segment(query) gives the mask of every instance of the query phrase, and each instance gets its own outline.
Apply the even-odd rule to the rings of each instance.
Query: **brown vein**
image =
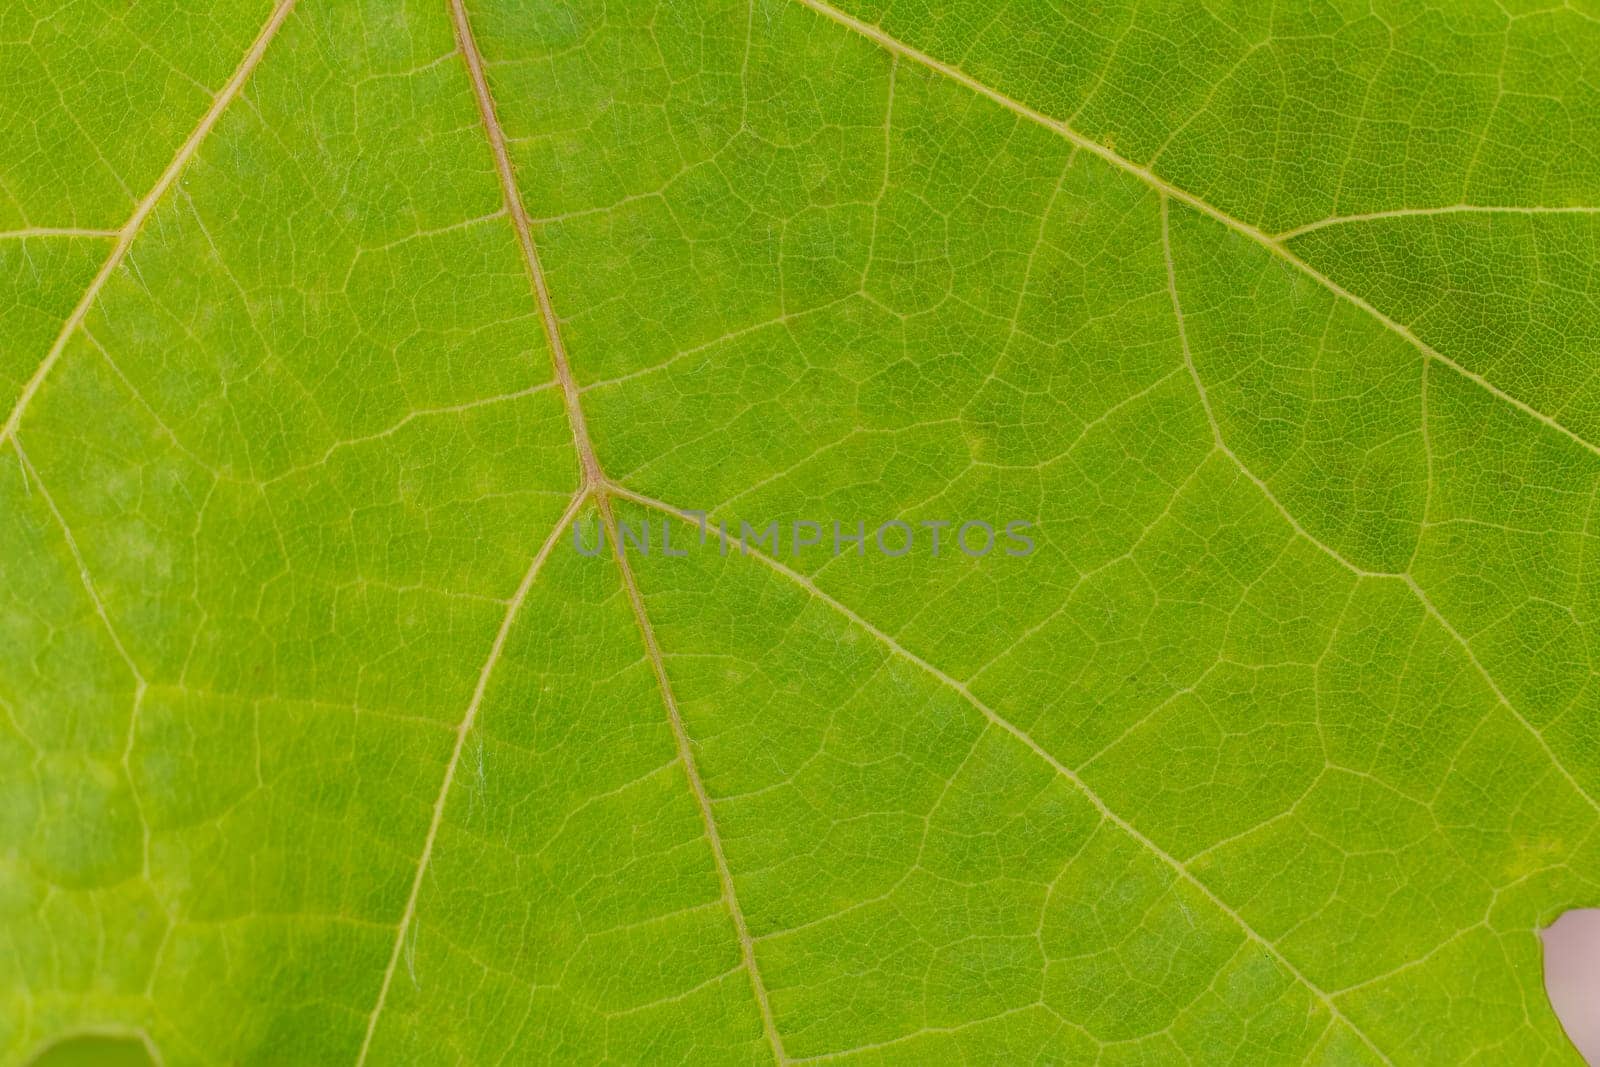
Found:
[[[620,545],[610,494],[612,487],[596,457],[534,239],[531,221],[520,191],[479,50],[463,0],[450,0],[449,6],[459,50],[466,65],[503,194],[539,309],[581,469],[581,485],[570,509],[531,567],[508,611],[458,735],[435,805],[434,814],[382,985],[357,1062],[364,1063],[404,944],[462,747],[489,676],[502,649],[515,613],[551,546],[583,500],[592,495],[611,545]],[[613,551],[625,591],[668,716],[678,756],[697,805],[716,868],[723,900],[735,929],[743,967],[748,976],[767,1040],[779,1064],[789,1062],[776,1028],[767,993],[756,964],[753,942],[738,900],[709,797],[695,762],[693,743],[686,730],[641,593],[624,552]]]

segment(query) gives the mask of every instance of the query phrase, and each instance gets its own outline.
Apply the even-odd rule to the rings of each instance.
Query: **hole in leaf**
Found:
[[[156,1062],[150,1045],[138,1035],[81,1034],[64,1038],[46,1048],[30,1061],[29,1067],[155,1067]]]
[[[1541,931],[1544,948],[1544,971],[1546,990],[1555,1012],[1572,1042],[1591,1065],[1600,1065],[1600,909],[1574,909],[1560,916],[1555,923]]]

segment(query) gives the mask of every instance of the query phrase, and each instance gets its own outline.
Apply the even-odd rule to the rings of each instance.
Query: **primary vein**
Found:
[[[567,512],[538,555],[511,602],[460,727],[435,804],[434,812],[378,997],[370,1016],[356,1066],[365,1063],[415,909],[459,758],[491,672],[500,655],[515,616],[545,557],[584,501],[592,496],[611,543],[619,544],[610,495],[611,486],[598,461],[579,401],[579,391],[571,370],[526,210],[485,72],[485,65],[462,0],[451,0],[449,5],[459,50],[466,65],[483,126],[544,327],[556,378],[560,386],[581,471],[580,486]],[[668,716],[677,752],[699,812],[719,880],[722,899],[734,927],[743,969],[747,972],[767,1040],[779,1065],[788,1062],[754,953],[754,945],[742,911],[714,817],[711,800],[698,771],[692,741],[685,728],[638,584],[623,552],[615,553],[623,586]]]
[[[503,129],[498,118],[482,59],[462,0],[450,0],[450,10],[461,54],[466,64],[483,127],[492,152],[502,191],[541,315],[555,373],[563,394],[563,400],[586,487],[597,490],[605,482],[588,433],[577,391],[532,233],[532,224],[517,184]]]

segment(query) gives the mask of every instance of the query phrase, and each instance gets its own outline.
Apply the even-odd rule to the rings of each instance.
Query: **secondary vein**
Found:
[[[1308,223],[1276,234],[1274,240],[1280,243],[1301,235],[1332,226],[1371,221],[1415,217],[1429,217],[1456,214],[1518,215],[1529,216],[1558,215],[1600,215],[1600,206],[1577,205],[1557,206],[1482,205],[1464,204],[1453,204],[1428,208],[1403,208],[1348,215],[1335,215]]]
[[[1046,763],[1090,803],[1103,818],[1173,871],[1178,878],[1190,885],[1231,920],[1249,940],[1259,945],[1290,975],[1327,1008],[1332,1017],[1344,1025],[1376,1055],[1388,1063],[1388,1057],[1341,1012],[1331,996],[1302,973],[1271,941],[1254,929],[1245,918],[1188,869],[1185,864],[1148,837],[1106,803],[1078,774],[1061,762],[1028,733],[977,697],[968,686],[901,644],[897,639],[822,589],[804,575],[767,554],[746,545],[746,554],[795,584],[884,645],[892,654],[906,661],[961,697],[989,722],[1013,737]],[[672,505],[621,486],[611,486],[611,492],[699,529],[701,519]]]
[[[534,557],[507,606],[489,654],[481,668],[472,697],[455,730],[455,739],[436,798],[420,856],[375,1003],[370,1013],[356,1062],[358,1066],[365,1063],[370,1050],[378,1019],[385,1005],[407,934],[413,924],[421,887],[428,869],[450,791],[467,738],[472,729],[494,670],[500,659],[517,615],[545,562],[589,494],[581,487]]]
[[[116,241],[110,253],[63,324],[49,350],[24,387],[0,431],[0,444],[15,434],[25,411],[63,352],[68,341],[83,321],[106,283],[124,261],[144,223],[187,165],[228,107],[238,96],[247,80],[263,58],[270,43],[295,6],[296,0],[280,0],[269,19],[229,80],[214,98],[211,105],[125,224],[115,233]]]
[[[1422,607],[1461,648],[1470,664],[1483,680],[1494,697],[1532,736],[1555,768],[1580,797],[1600,814],[1600,803],[1582,784],[1556,753],[1540,730],[1510,702],[1499,685],[1478,657],[1467,639],[1437,607],[1409,570],[1397,572],[1379,572],[1360,568],[1333,547],[1308,531],[1279,499],[1266,482],[1252,471],[1228,445],[1212,410],[1207,390],[1194,363],[1189,344],[1186,323],[1178,292],[1170,237],[1168,199],[1162,196],[1161,205],[1162,234],[1169,292],[1183,356],[1210,425],[1216,449],[1227,455],[1242,474],[1251,481],[1297,534],[1359,578],[1399,579]],[[1423,432],[1426,440],[1426,407],[1422,413]]]
[[[1245,236],[1315,280],[1326,289],[1364,311],[1381,325],[1403,338],[1426,358],[1435,360],[1599,457],[1599,446],[1427,344],[1404,325],[1322,273],[1272,235],[1223,211],[1200,197],[1162,179],[1150,169],[1124,157],[1066,124],[980,81],[965,72],[895,38],[878,27],[846,13],[821,0],[795,0],[802,5],[876,43],[885,50],[911,60],[962,85],[1022,117],[1052,131],[1117,168],[1132,175],[1161,194],[1177,200]]]

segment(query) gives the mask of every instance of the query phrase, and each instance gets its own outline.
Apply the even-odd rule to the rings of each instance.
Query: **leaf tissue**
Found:
[[[1600,15],[1596,0],[1374,0],[1373,4],[982,0],[10,0],[0,19],[0,1063],[214,1064],[692,1063],[1581,1064],[1542,988],[1540,931],[1600,897]]]

